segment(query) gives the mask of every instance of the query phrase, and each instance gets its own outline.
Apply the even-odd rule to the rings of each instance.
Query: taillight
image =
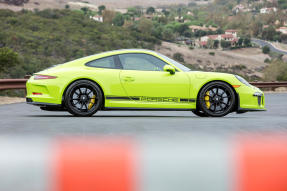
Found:
[[[32,95],[42,95],[42,93],[34,92],[32,92]]]
[[[42,75],[34,75],[34,79],[36,80],[49,79],[54,79],[58,77],[54,76]]]

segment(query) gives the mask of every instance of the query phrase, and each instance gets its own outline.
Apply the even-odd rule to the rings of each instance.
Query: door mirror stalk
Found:
[[[175,68],[173,66],[169,65],[165,65],[163,69],[164,71],[168,72],[172,75],[176,74],[175,73]]]

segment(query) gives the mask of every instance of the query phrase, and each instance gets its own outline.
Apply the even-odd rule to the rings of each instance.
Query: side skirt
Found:
[[[102,110],[106,111],[117,110],[136,111],[192,111],[195,109],[188,109],[172,108],[137,108],[121,107],[106,107]]]
[[[245,108],[239,108],[237,111],[237,113],[240,113],[238,114],[248,112],[253,112],[266,111],[266,109],[259,109]]]

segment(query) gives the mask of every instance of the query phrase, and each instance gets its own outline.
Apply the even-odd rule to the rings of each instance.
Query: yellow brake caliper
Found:
[[[95,99],[96,95],[94,95],[91,99],[91,100],[88,106],[88,110],[90,110],[95,103]]]
[[[209,91],[207,91],[205,97],[205,101],[207,109],[211,108],[210,107],[209,95]]]

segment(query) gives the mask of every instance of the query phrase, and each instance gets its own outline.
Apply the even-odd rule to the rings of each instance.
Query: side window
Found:
[[[86,64],[86,66],[101,68],[104,68],[117,69],[116,64],[115,64],[113,56],[108,57],[102,58],[95,60],[91,61]]]
[[[119,58],[124,70],[133,70],[152,71],[163,71],[164,65],[168,64],[163,61],[151,55],[145,54],[135,53],[132,53],[128,54],[123,54],[119,55]]]

